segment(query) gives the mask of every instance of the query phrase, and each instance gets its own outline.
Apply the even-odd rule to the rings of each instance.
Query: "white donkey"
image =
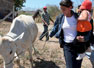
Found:
[[[0,38],[0,54],[3,56],[5,61],[4,68],[13,68],[13,63],[12,62],[14,58],[14,54],[16,53],[19,54],[24,53],[27,49],[29,52],[31,60],[31,65],[32,63],[32,47],[34,42],[36,38],[38,33],[38,29],[34,21],[34,20],[37,15],[36,13],[35,16],[31,17],[33,16],[21,15],[19,16],[14,19],[11,26],[10,30],[5,36],[1,37]]]

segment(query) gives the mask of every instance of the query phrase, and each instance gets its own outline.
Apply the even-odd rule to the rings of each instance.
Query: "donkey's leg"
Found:
[[[28,50],[29,50],[30,59],[31,65],[32,68],[33,68],[33,63],[32,52],[32,45],[31,45]]]

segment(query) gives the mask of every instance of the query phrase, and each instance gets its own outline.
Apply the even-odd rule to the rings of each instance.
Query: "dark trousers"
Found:
[[[79,55],[75,52],[74,48],[70,47],[73,45],[71,44],[69,44],[65,43],[63,48],[64,52],[65,59],[66,63],[66,68],[81,68],[81,66],[82,60],[76,60],[77,55]]]
[[[39,38],[41,41],[43,37],[46,36],[46,40],[49,40],[49,36],[47,35],[49,35],[48,30],[48,26],[44,25],[42,26],[44,26],[44,30],[40,37]]]

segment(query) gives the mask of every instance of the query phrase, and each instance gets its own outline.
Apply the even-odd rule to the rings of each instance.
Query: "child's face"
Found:
[[[69,7],[64,6],[60,6],[62,12],[66,17],[71,11],[72,7],[71,6]]]

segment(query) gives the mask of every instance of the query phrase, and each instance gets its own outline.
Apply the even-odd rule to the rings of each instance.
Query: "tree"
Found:
[[[59,7],[55,5],[47,5],[48,11],[52,18],[53,17],[54,18],[61,13]]]
[[[22,4],[26,2],[26,0],[14,0],[15,10],[15,11],[19,10],[23,7],[25,6]]]

